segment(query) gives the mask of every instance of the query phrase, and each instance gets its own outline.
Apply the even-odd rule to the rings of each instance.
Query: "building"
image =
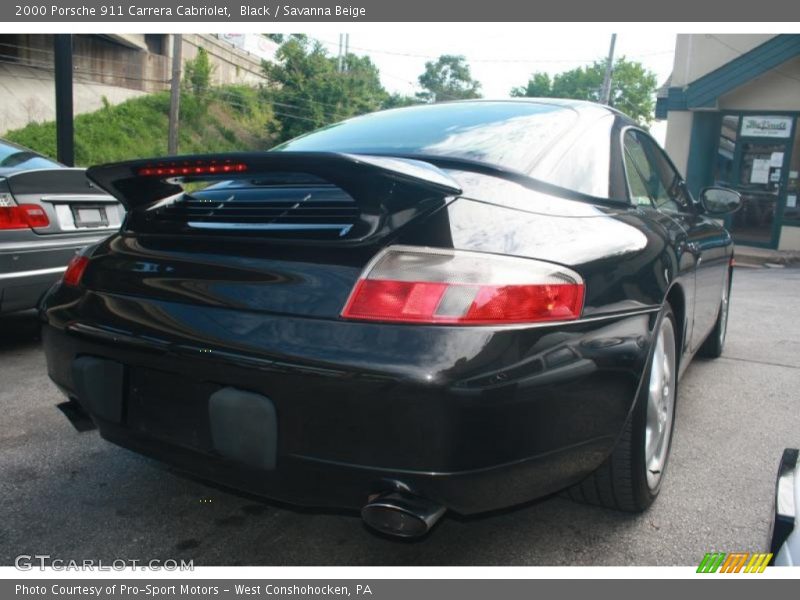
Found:
[[[143,94],[167,90],[170,84],[173,40],[170,34],[75,34],[73,38],[73,101],[76,114],[98,110],[106,103],[115,104]],[[48,34],[1,34],[0,39],[0,87],[4,100],[0,107],[0,135],[34,121],[49,121],[55,119],[55,95],[53,51],[53,36]],[[278,45],[261,35],[259,40],[246,40],[237,45],[223,36],[204,34],[183,34],[181,52],[183,61],[194,59],[201,47],[207,51],[212,68],[212,84],[217,85],[231,84],[260,85],[267,83],[261,65],[264,56],[274,55]]]
[[[727,219],[727,224],[738,244],[800,251],[800,122],[800,35],[724,34],[678,35],[672,76],[659,93],[655,117],[667,120],[666,148],[686,177],[690,189],[696,196],[704,186],[721,185],[737,189],[743,196],[743,207]]]

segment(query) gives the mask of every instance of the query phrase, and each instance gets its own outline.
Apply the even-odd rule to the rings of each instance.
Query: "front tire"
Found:
[[[658,321],[647,380],[643,384],[632,414],[623,431],[613,452],[599,468],[587,478],[568,490],[568,496],[574,500],[630,512],[640,512],[646,510],[653,502],[659,493],[671,446],[675,407],[677,379],[677,352],[676,333],[678,329],[672,307],[666,302]]]

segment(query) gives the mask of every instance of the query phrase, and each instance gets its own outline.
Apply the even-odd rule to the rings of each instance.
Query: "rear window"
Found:
[[[30,150],[4,141],[0,141],[0,172],[5,173],[44,168],[54,168],[61,167],[61,165]]]
[[[480,161],[531,174],[537,162],[559,138],[577,122],[578,113],[569,107],[533,102],[468,102],[462,103],[427,105],[374,113],[332,125],[283,144],[274,149],[281,151],[327,151],[360,153],[441,155]]]

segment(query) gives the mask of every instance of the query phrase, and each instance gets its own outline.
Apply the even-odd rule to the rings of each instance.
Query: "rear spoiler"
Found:
[[[92,167],[87,170],[87,177],[120,201],[129,211],[129,226],[134,230],[139,222],[136,214],[160,206],[166,201],[183,193],[181,182],[246,179],[255,180],[268,173],[301,173],[314,176],[338,187],[348,194],[359,207],[360,215],[352,230],[351,241],[388,233],[401,227],[411,220],[444,204],[447,199],[462,194],[459,184],[437,167],[427,162],[404,158],[324,152],[272,152],[231,153],[212,155],[193,155],[131,161]]]
[[[428,195],[452,196],[461,194],[460,185],[442,171],[429,163],[403,158],[323,152],[261,152],[257,153],[231,153],[212,155],[190,155],[157,159],[137,160],[89,167],[86,174],[91,181],[118,199],[128,210],[145,207],[182,192],[179,181],[205,181],[239,179],[255,179],[264,174],[278,172],[306,173],[320,178],[339,187],[352,196],[363,209],[380,204],[378,191],[389,183],[401,184]]]

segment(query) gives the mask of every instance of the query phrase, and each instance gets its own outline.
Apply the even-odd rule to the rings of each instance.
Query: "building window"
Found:
[[[798,118],[795,128],[795,136],[791,154],[787,182],[787,186],[785,206],[783,216],[784,220],[800,221],[800,118]]]
[[[731,186],[735,182],[734,165],[734,161],[739,124],[740,119],[738,115],[725,115],[722,119],[715,173],[715,180],[717,184]]]

